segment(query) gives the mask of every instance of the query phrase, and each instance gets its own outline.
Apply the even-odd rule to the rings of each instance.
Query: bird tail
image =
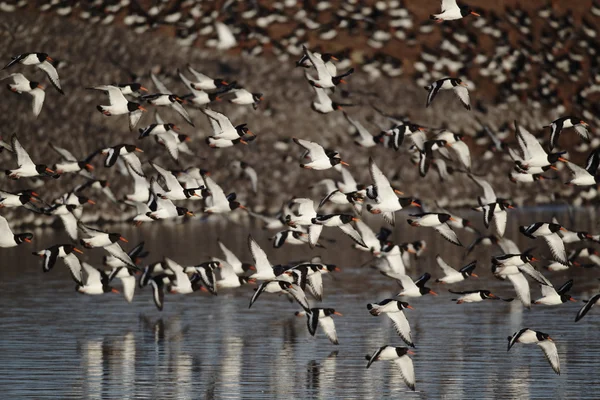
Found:
[[[105,110],[104,110],[103,106],[99,105],[96,107],[98,111],[104,113]]]
[[[432,86],[430,85],[426,86],[424,86],[424,89],[429,90],[427,91],[431,90]]]
[[[436,21],[440,19],[433,14],[432,13],[429,17],[430,19]]]

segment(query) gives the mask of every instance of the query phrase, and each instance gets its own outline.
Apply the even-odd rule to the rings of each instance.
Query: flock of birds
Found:
[[[59,217],[69,238],[87,249],[102,248],[108,253],[103,262],[109,270],[99,269],[77,258],[82,251],[73,244],[58,244],[33,253],[43,258],[43,271],[50,271],[60,259],[67,266],[79,292],[93,296],[117,291],[112,282],[120,280],[125,298],[131,303],[136,287],[152,287],[154,304],[162,311],[166,293],[188,294],[201,290],[216,295],[219,290],[232,289],[261,281],[250,300],[250,308],[266,293],[286,295],[303,308],[295,314],[306,319],[311,336],[320,328],[333,344],[339,344],[333,317],[340,314],[336,309],[312,306],[306,291],[317,301],[323,301],[323,276],[339,269],[316,258],[284,265],[273,265],[261,245],[249,235],[248,244],[254,262],[245,264],[219,240],[224,257],[185,267],[169,257],[141,268],[137,265],[147,256],[143,242],[126,252],[119,243],[128,241],[120,233],[100,230],[81,221],[84,205],[96,203],[85,195],[93,190],[104,193],[111,202],[123,202],[135,208],[134,224],[194,217],[193,201],[203,201],[202,215],[226,215],[240,209],[265,222],[265,228],[279,231],[271,238],[275,249],[289,244],[324,248],[323,227],[338,228],[354,242],[353,248],[372,254],[372,266],[404,288],[397,295],[403,299],[438,294],[425,285],[432,278],[428,272],[414,280],[407,273],[413,255],[419,256],[426,248],[425,241],[397,244],[390,240],[391,230],[384,227],[377,233],[360,219],[367,213],[381,215],[388,225],[396,226],[396,212],[411,207],[421,210],[405,221],[412,227],[431,228],[456,247],[464,247],[456,231],[465,230],[479,235],[466,249],[467,255],[478,245],[497,245],[503,252],[491,258],[493,276],[511,283],[518,299],[528,309],[532,304],[529,278],[541,286],[542,296],[534,304],[559,305],[574,300],[569,294],[574,282],[570,280],[557,289],[534,265],[534,249],[521,250],[505,233],[509,213],[514,206],[510,199],[499,197],[489,182],[471,171],[471,151],[461,136],[445,129],[434,131],[408,121],[389,117],[392,127],[374,136],[347,113],[345,118],[357,129],[356,145],[367,148],[379,145],[396,149],[407,148],[421,176],[425,177],[433,164],[442,172],[452,162],[455,175],[473,182],[483,191],[474,210],[480,212],[486,229],[493,225],[493,234],[483,235],[467,220],[415,197],[407,196],[391,184],[389,174],[370,156],[368,165],[371,181],[368,185],[357,184],[340,152],[304,138],[294,137],[293,142],[302,152],[300,167],[309,170],[338,170],[343,179],[319,181],[328,191],[318,205],[309,197],[296,197],[286,201],[277,216],[257,214],[238,202],[236,193],[227,193],[211,176],[210,172],[195,166],[182,170],[170,170],[151,160],[140,160],[141,149],[131,143],[116,144],[98,149],[85,157],[75,157],[69,150],[51,145],[62,159],[54,165],[34,163],[15,133],[9,143],[0,142],[1,148],[15,154],[17,168],[6,170],[6,176],[14,180],[28,178],[59,179],[71,185],[67,193],[48,203],[33,189],[25,189],[15,192],[0,191],[0,208],[23,207],[35,213]],[[208,107],[223,97],[236,105],[259,107],[264,95],[251,92],[235,83],[209,77],[189,66],[177,74],[190,93],[182,97],[167,88],[154,74],[150,75],[157,90],[154,94],[137,81],[123,84],[101,84],[88,88],[108,95],[108,104],[98,105],[97,110],[108,117],[127,116],[129,129],[133,131],[149,106],[173,109],[187,124],[194,125],[186,106],[199,108],[211,125],[212,135],[205,139],[209,147],[225,148],[243,144],[251,146],[258,136],[244,123],[233,122],[225,115]],[[572,173],[571,186],[596,186],[599,181],[600,148],[591,150],[584,167],[568,161],[565,151],[552,152],[561,145],[560,134],[576,132],[585,143],[593,140],[588,124],[580,118],[565,116],[548,123],[549,143],[547,147],[515,120],[514,124],[517,147],[510,147],[488,128],[493,151],[509,156],[515,166],[509,177],[516,182],[531,183],[547,177],[543,174],[563,162]],[[317,96],[311,107],[319,113],[335,112],[345,107],[329,97],[354,73],[353,67],[342,71],[334,54],[313,52],[303,45],[302,56],[295,64],[305,69],[306,80]],[[519,227],[521,234],[532,239],[543,238],[551,252],[550,272],[584,264],[579,259],[586,256],[595,264],[600,258],[592,246],[568,253],[564,244],[600,241],[600,235],[569,230],[554,220]],[[390,298],[366,305],[372,316],[385,314],[393,321],[396,331],[407,346],[383,346],[367,357],[367,369],[376,361],[390,360],[396,363],[407,386],[415,391],[416,380],[409,347],[416,347],[404,310],[412,307],[406,302]],[[152,136],[176,162],[182,153],[190,153],[187,136],[178,132],[177,126],[155,114],[156,122],[139,130],[140,138]],[[425,107],[435,107],[435,98],[451,90],[466,110],[472,110],[468,84],[456,76],[430,81],[423,96]],[[516,343],[539,345],[557,375],[561,370],[556,344],[548,334],[526,327],[508,337],[508,351]],[[133,182],[133,192],[118,201],[107,181],[96,178],[94,160],[102,155],[106,169],[117,165],[126,171]],[[56,90],[64,95],[58,73],[49,54],[34,52],[17,55],[3,68],[34,67],[42,70]],[[39,82],[29,80],[22,72],[9,74],[11,91],[32,95],[34,116],[40,114],[46,92]],[[476,261],[456,270],[438,256],[436,260],[444,275],[437,282],[453,286],[475,276]],[[496,300],[509,301],[485,289],[466,291],[457,286],[450,290],[458,304]],[[438,23],[478,14],[453,0],[443,0],[441,12],[430,17]],[[34,239],[31,233],[13,233],[7,220],[0,216],[0,247],[13,247]],[[257,170],[242,162],[239,166],[256,191]],[[586,302],[576,316],[578,322],[600,299],[599,293]],[[331,206],[344,212],[324,212]]]

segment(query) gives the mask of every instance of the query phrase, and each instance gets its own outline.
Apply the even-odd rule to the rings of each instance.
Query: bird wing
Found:
[[[587,313],[600,299],[600,294],[597,294],[594,296],[586,302],[584,306],[578,311],[575,321],[576,322],[583,318]]]
[[[564,243],[558,234],[554,233],[550,235],[543,236],[543,238],[547,243],[554,258],[563,264],[568,265],[568,260],[565,248]]]
[[[257,273],[259,274],[263,271],[268,271],[269,269],[272,273],[272,265],[269,261],[265,252],[251,236],[249,236],[248,239],[249,248],[255,263],[254,264]]]
[[[566,294],[572,288],[573,284],[573,280],[571,279],[570,279],[561,286],[557,291],[557,293],[564,294]]]
[[[583,177],[588,175],[592,175],[589,173],[591,172],[586,169],[582,168],[575,164],[569,161],[569,162],[565,163],[571,172],[575,177]]]
[[[45,91],[40,88],[36,88],[28,92],[33,98],[32,105],[33,114],[37,117],[40,113],[45,99]]]
[[[358,231],[350,224],[344,224],[338,227],[354,241],[359,245],[365,248],[368,248]]]
[[[78,161],[76,157],[68,150],[57,146],[54,143],[50,142],[50,147],[54,150],[66,161]]]
[[[442,12],[453,8],[457,8],[457,1],[455,0],[441,0],[441,8]]]
[[[365,142],[373,140],[373,136],[359,121],[352,118],[345,112],[344,111],[344,115],[347,120],[356,130],[361,139],[361,141],[365,141]]]
[[[525,160],[536,157],[536,155],[540,155],[547,154],[535,136],[529,132],[524,128],[516,124],[516,133],[523,151],[523,145],[525,148],[524,153],[528,154],[525,158]]]
[[[104,250],[114,257],[118,259],[128,265],[128,268],[133,268],[131,269],[140,270],[137,266],[131,259],[129,255],[123,250],[119,244],[115,242],[108,246],[104,247]]]
[[[252,297],[249,304],[249,307],[250,309],[253,304],[258,298],[262,292],[266,289],[267,285],[271,284],[274,281],[266,281],[261,284],[258,287]]]
[[[508,214],[506,210],[501,210],[493,213],[493,217],[496,228],[496,233],[497,231],[498,236],[502,237],[504,235],[507,223],[507,218]]]
[[[525,273],[542,285],[553,286],[549,280],[548,280],[538,271],[530,264],[526,263],[519,266],[518,265],[518,269],[522,272]]]
[[[555,372],[560,375],[560,362],[558,353],[557,348],[554,342],[547,340],[542,341],[537,343],[537,344],[543,351],[546,358],[552,367]]]
[[[168,89],[158,78],[154,73],[151,73],[150,76],[153,83],[157,89],[158,93],[165,94],[172,94],[173,92]]]
[[[338,345],[339,344],[336,330],[334,321],[332,317],[329,316],[321,318],[318,318],[318,321],[325,334],[334,345]]]
[[[379,239],[377,237],[374,231],[365,223],[361,219],[356,222],[356,227],[361,236],[362,240],[367,246],[367,248],[374,248],[378,250],[380,247]]]
[[[132,152],[133,153],[128,153],[121,156],[121,157],[131,169],[132,171],[141,176],[145,176],[145,175],[142,168],[142,164],[140,160],[137,156],[137,155]]]
[[[578,135],[582,137],[585,141],[589,142],[590,141],[589,136],[589,132],[585,125],[580,124],[576,124],[574,127],[574,128]]]
[[[80,260],[72,252],[65,257],[64,256],[63,260],[69,269],[71,276],[76,283],[83,286],[82,277],[82,266]]]
[[[17,159],[17,163],[19,167],[29,164],[30,165],[35,165],[27,152],[22,146],[18,140],[16,134],[13,134],[11,138],[11,145],[16,155]]]
[[[118,87],[110,85],[100,85],[102,86],[97,86],[90,88],[92,89],[99,90],[103,91],[107,93],[109,97],[109,101],[112,106],[122,107],[126,107],[128,101],[125,97],[122,92]]]
[[[226,262],[230,265],[241,265],[242,263],[236,255],[230,250],[219,240],[218,241],[219,246],[225,257]]]
[[[449,275],[457,273],[457,271],[445,262],[440,255],[436,255],[436,261],[441,269],[443,270],[445,275]]]
[[[402,311],[397,312],[389,313],[385,314],[393,321],[395,330],[405,343],[412,347],[415,347],[411,335],[411,329],[408,321],[405,315]]]
[[[228,200],[222,188],[208,175],[204,175],[203,178],[205,182],[207,188],[210,192],[211,196],[213,199],[213,204],[227,204]]]
[[[498,241],[498,244],[502,250],[505,254],[520,254],[521,252],[517,245],[511,240],[507,238],[503,238]]]
[[[231,122],[228,117],[221,113],[215,111],[208,108],[202,109],[203,113],[207,116],[211,125],[213,129],[213,135],[217,138],[223,131],[227,130],[236,129]]]
[[[169,154],[173,159],[177,161],[179,157],[179,143],[176,135],[173,131],[169,131],[164,133],[160,133],[157,137],[162,145],[163,144]]]
[[[316,272],[311,275],[307,277],[308,288],[311,293],[318,301],[322,301],[323,293],[323,281],[321,272]]]
[[[29,85],[30,82],[23,74],[19,73],[13,73],[9,75],[0,79],[0,80],[4,80],[10,78],[14,79],[13,80],[14,84],[21,86]]]
[[[382,199],[388,197],[393,196],[392,198],[396,196],[387,178],[379,168],[376,164],[372,157],[369,160],[369,169],[371,177],[373,184],[376,188],[378,195],[378,197]]]
[[[244,172],[250,181],[252,189],[255,193],[257,193],[258,185],[258,177],[257,173],[255,169],[249,166],[248,165],[245,169],[244,167]]]
[[[66,212],[68,213],[59,215],[60,218],[68,235],[73,241],[77,241],[78,237],[77,218],[70,212]]]
[[[316,79],[321,80],[331,78],[331,75],[325,64],[322,59],[320,59],[314,55],[311,51],[306,48],[306,46],[303,46],[304,52],[307,56],[315,68],[317,72],[318,78]]]
[[[86,262],[82,262],[82,273],[81,273],[83,285],[89,285],[94,282],[101,282],[102,279],[101,272]]]
[[[184,118],[187,123],[193,126],[194,126],[194,123],[193,123],[189,114],[185,109],[182,104],[180,104],[177,100],[171,103],[171,107]]]
[[[557,292],[553,286],[547,285],[542,285],[544,284],[540,285],[540,286],[542,297],[557,295]]]
[[[130,131],[133,131],[141,118],[143,114],[142,110],[138,109],[128,114],[129,127]]]
[[[418,288],[414,281],[408,275],[404,275],[394,274],[393,276],[389,274],[386,276],[390,276],[397,280],[401,285],[404,290],[407,291],[411,289],[413,290],[418,289]]]
[[[455,232],[446,223],[442,223],[442,224],[433,227],[436,231],[442,235],[445,239],[454,244],[458,246],[463,246],[457,236]]]
[[[531,306],[531,297],[530,293],[529,284],[527,280],[523,274],[519,273],[520,274],[512,274],[508,275],[509,280],[511,281],[514,287],[518,297],[522,303],[525,307],[530,308]]]
[[[323,225],[316,225],[314,224],[309,226],[308,230],[308,234],[309,244],[311,248],[316,246],[318,244],[318,240],[322,231],[323,227]]]
[[[562,123],[559,125],[558,123],[554,122],[550,124],[551,131],[550,140],[550,147],[551,149],[555,147],[557,145],[559,136],[562,130]]]
[[[317,96],[317,100],[318,104],[324,104],[322,105],[330,104],[332,101],[325,89],[314,86],[313,85],[313,90],[314,90]]]
[[[169,171],[150,161],[149,163],[159,174],[162,178],[163,183],[161,186],[167,191],[174,191],[178,189],[183,189],[181,185],[174,175]]]
[[[162,311],[164,303],[164,283],[162,277],[159,276],[149,281],[153,291],[153,299],[155,304],[159,311]]]
[[[466,143],[462,141],[459,141],[452,144],[452,148],[457,154],[459,159],[464,166],[469,170],[471,169],[471,157],[469,148]]]
[[[478,185],[483,189],[484,193],[483,197],[481,197],[483,204],[488,204],[493,203],[497,201],[497,197],[491,185],[484,179],[480,177],[476,176],[472,174],[467,175]]]
[[[470,100],[468,88],[460,85],[458,85],[453,88],[454,92],[457,96],[463,105],[467,110],[470,110],[471,108],[470,104]]]
[[[319,309],[314,309],[307,312],[306,311],[307,321],[307,327],[312,337],[316,334],[316,330],[318,326],[319,314]]]
[[[441,85],[442,84],[438,81],[432,83],[428,88],[429,91],[427,99],[426,108],[430,105],[436,96],[440,89]]]
[[[125,277],[121,277],[120,279],[122,283],[123,289],[123,294],[128,303],[131,303],[134,297],[136,280],[135,276],[127,276]]]
[[[415,378],[413,362],[411,358],[407,355],[406,355],[392,361],[400,368],[401,375],[405,383],[411,390],[415,391]]]
[[[313,160],[322,158],[326,158],[327,156],[323,147],[315,142],[305,140],[296,138],[293,138],[293,141],[305,149],[309,152],[309,157]]]
[[[288,289],[285,291],[288,293],[302,306],[304,310],[308,311],[310,307],[307,299],[305,294],[301,288],[301,287],[297,285],[292,283]]]
[[[52,84],[61,94],[64,94],[60,84],[60,80],[57,72],[54,66],[46,60],[36,65],[38,68],[44,71]]]

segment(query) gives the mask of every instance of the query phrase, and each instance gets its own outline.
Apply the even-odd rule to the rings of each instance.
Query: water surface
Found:
[[[151,253],[147,261],[157,260],[166,255],[185,265],[202,262],[219,253],[215,238],[219,237],[244,260],[250,261],[245,239],[250,231],[266,249],[274,264],[321,254],[327,262],[339,264],[343,271],[325,279],[325,298],[321,306],[332,307],[345,315],[335,319],[341,345],[333,346],[321,332],[311,338],[303,320],[294,316],[297,306],[276,295],[264,294],[249,311],[250,286],[212,296],[205,293],[166,296],[165,311],[159,312],[152,302],[150,289],[137,290],[132,305],[125,302],[121,295],[86,296],[76,293],[65,267],[59,262],[52,272],[42,273],[40,260],[29,253],[67,238],[50,230],[37,232],[34,244],[13,249],[2,249],[0,332],[0,384],[3,398],[173,399],[224,398],[373,399],[390,398],[457,399],[474,398],[597,398],[599,346],[596,309],[577,324],[572,323],[581,303],[570,303],[555,307],[536,306],[526,311],[518,301],[455,305],[445,287],[431,282],[431,287],[442,295],[408,300],[416,308],[407,312],[416,345],[414,360],[417,381],[415,393],[408,391],[393,363],[376,363],[367,371],[364,357],[384,344],[403,345],[387,317],[372,317],[365,304],[392,296],[399,291],[397,285],[375,271],[361,266],[370,256],[350,248],[347,238],[325,231],[331,237],[338,239],[338,243],[320,251],[294,246],[276,250],[269,247],[268,233],[257,229],[211,222],[176,226],[148,225],[139,229],[123,226],[111,228],[122,232],[132,244],[143,237]],[[504,297],[514,296],[511,285],[491,278],[489,256],[498,251],[483,247],[463,261],[462,252],[426,229],[410,228],[399,215],[394,238],[398,241],[426,239],[429,247],[424,257],[413,263],[412,277],[428,270],[436,278],[441,274],[433,259],[438,252],[453,266],[460,266],[477,257],[479,278],[452,287],[459,289],[488,289]],[[561,376],[555,375],[538,347],[518,345],[506,353],[506,337],[525,326],[549,333],[556,341],[561,359]],[[598,291],[597,270],[574,268],[564,273],[545,273],[558,286],[571,277],[576,280],[572,295],[581,300]],[[517,222],[530,223],[549,214],[527,214],[521,211],[511,216],[507,234],[525,248],[534,245],[546,253],[545,243],[519,237]],[[595,221],[584,213],[576,214],[573,228],[594,231]],[[99,266],[101,251],[86,251],[85,258]],[[539,289],[533,284],[532,299],[540,297]],[[460,232],[461,237],[467,244],[473,235]]]

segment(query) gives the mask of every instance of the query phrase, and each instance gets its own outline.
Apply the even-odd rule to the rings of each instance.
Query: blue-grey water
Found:
[[[152,254],[144,261],[153,261],[168,256],[184,265],[202,262],[219,253],[215,238],[220,237],[242,260],[251,261],[246,244],[247,233],[252,233],[276,264],[321,254],[327,262],[336,263],[343,270],[325,279],[325,297],[322,304],[345,314],[335,318],[340,344],[334,347],[321,332],[311,338],[304,320],[293,315],[299,307],[276,295],[264,294],[250,310],[251,285],[213,295],[198,292],[187,296],[167,294],[163,313],[153,305],[150,288],[138,289],[132,304],[127,304],[121,295],[87,296],[77,293],[65,267],[60,261],[52,271],[42,274],[41,261],[29,253],[67,238],[52,230],[38,231],[33,244],[3,250],[0,272],[0,383],[2,398],[175,399],[235,399],[242,398],[349,399],[414,398],[430,399],[503,398],[598,398],[598,375],[600,348],[597,310],[593,310],[580,323],[573,322],[581,303],[567,303],[556,307],[534,306],[528,311],[517,301],[510,303],[496,301],[455,305],[445,287],[430,281],[430,286],[441,295],[408,300],[416,309],[407,311],[416,345],[414,359],[417,392],[408,391],[393,363],[379,361],[366,370],[364,357],[383,345],[404,345],[387,317],[372,317],[365,304],[392,296],[400,289],[394,282],[361,265],[370,258],[366,253],[351,249],[349,239],[335,235],[339,242],[321,251],[295,246],[274,250],[261,229],[210,222],[175,226],[147,225],[139,229],[126,226],[112,227],[127,236],[131,245],[143,238]],[[515,296],[510,284],[491,277],[489,255],[499,253],[491,248],[481,248],[463,262],[461,251],[427,230],[407,227],[399,217],[395,235],[396,241],[426,239],[429,247],[423,258],[413,262],[413,277],[427,270],[435,277],[441,276],[433,258],[439,253],[456,268],[477,257],[479,278],[452,286],[457,289],[488,289],[503,297]],[[555,375],[537,345],[517,345],[507,354],[506,337],[525,326],[549,333],[556,341],[561,361],[561,376]],[[572,293],[578,300],[588,298],[599,290],[597,269],[572,268],[567,272],[545,274],[558,286],[571,277],[576,281]],[[545,253],[547,248],[541,240],[533,242],[519,236],[516,222],[528,223],[543,215],[518,212],[511,216],[507,234],[524,247],[534,244]],[[573,228],[595,230],[595,222],[582,212],[576,216]],[[87,250],[84,258],[98,266],[103,252],[99,250]],[[532,284],[532,300],[540,297],[538,285]],[[460,232],[461,239],[468,243],[472,234]]]

